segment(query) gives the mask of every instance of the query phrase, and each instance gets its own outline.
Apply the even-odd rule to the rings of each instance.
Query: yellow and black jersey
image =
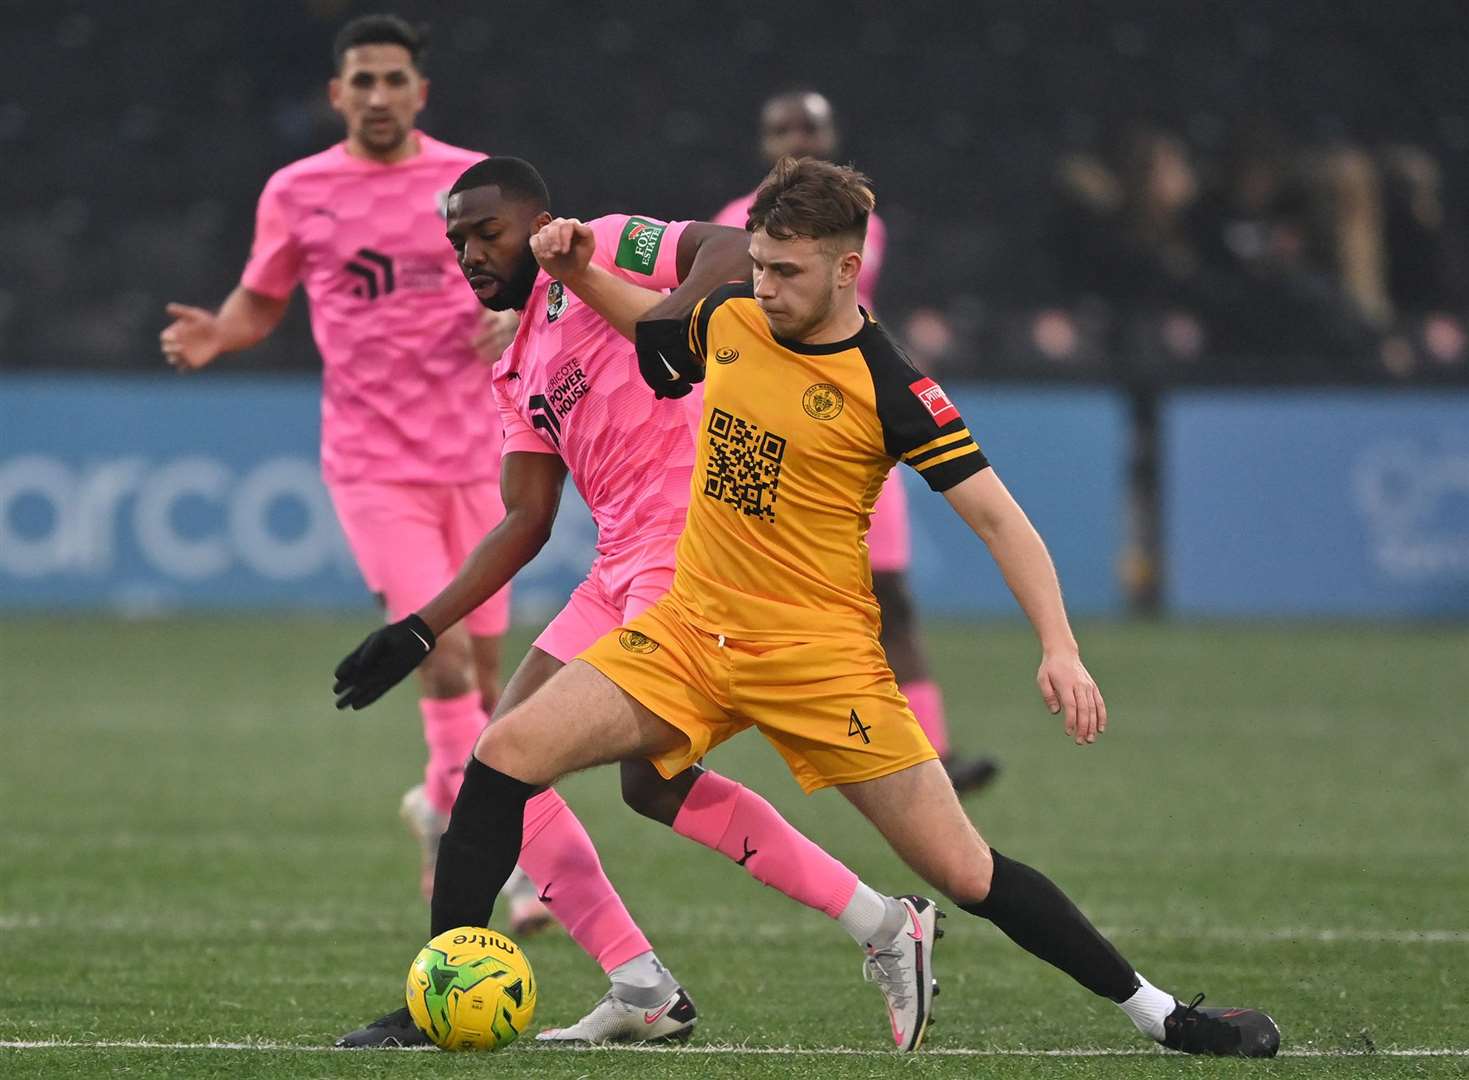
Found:
[[[677,569],[671,596],[699,628],[738,640],[799,641],[877,632],[879,621],[865,539],[873,506],[892,464],[901,460],[916,469],[935,491],[943,491],[988,466],[983,453],[939,385],[917,372],[900,348],[869,315],[859,333],[841,342],[813,345],[775,338],[748,282],[720,287],[701,301],[689,318],[689,347],[705,361],[704,397],[687,523],[677,548]]]

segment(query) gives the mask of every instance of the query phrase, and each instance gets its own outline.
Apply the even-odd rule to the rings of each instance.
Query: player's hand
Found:
[[[1046,706],[1053,715],[1064,711],[1066,733],[1079,745],[1091,744],[1106,728],[1107,718],[1105,702],[1097,685],[1076,653],[1043,655],[1036,681]]]
[[[596,247],[595,235],[591,227],[574,218],[556,218],[536,232],[530,239],[531,250],[540,265],[548,274],[564,283],[587,268]]]
[[[704,363],[690,349],[688,343],[688,322],[684,319],[657,319],[640,321],[635,324],[635,343],[640,372],[644,380],[654,391],[656,398],[682,398],[692,391],[693,385],[703,380],[705,372]]]
[[[371,634],[335,668],[335,692],[337,709],[360,709],[374,702],[413,671],[432,651],[436,640],[432,630],[416,613]]]
[[[201,368],[213,360],[221,351],[216,313],[205,309],[177,303],[168,303],[166,313],[175,319],[160,334],[160,344],[165,360],[178,371],[185,372]]]
[[[471,340],[472,346],[481,361],[489,365],[494,364],[513,341],[518,330],[520,321],[518,313],[512,310],[496,311],[485,309]]]

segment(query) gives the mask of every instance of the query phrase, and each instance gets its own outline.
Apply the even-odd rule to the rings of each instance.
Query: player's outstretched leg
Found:
[[[683,1040],[691,1034],[697,1013],[686,992],[658,958],[605,874],[593,844],[581,823],[553,789],[545,789],[526,803],[520,865],[541,887],[541,899],[588,954],[594,958],[608,975],[610,990],[580,1022],[568,1028],[541,1032],[539,1039],[584,1042]]]
[[[943,917],[931,901],[921,897],[898,898],[882,895],[860,881],[856,874],[791,825],[760,795],[722,775],[694,766],[668,781],[647,761],[639,758],[621,763],[623,798],[637,812],[673,828],[679,834],[723,855],[760,882],[837,921],[865,951],[864,976],[881,990],[887,1002],[893,1038],[900,1050],[914,1050],[920,1045],[930,1018],[934,986],[932,948],[937,936],[936,920]]]
[[[1168,1048],[1194,1054],[1253,1057],[1274,1056],[1281,1036],[1272,1018],[1257,1009],[1200,1009],[1201,996],[1188,1006],[1148,983],[1049,878],[989,848],[968,820],[938,762],[929,761],[872,781],[841,786],[843,793],[877,827],[897,853],[924,878],[953,899],[960,908],[991,921],[1016,944],[1063,971],[1092,992],[1116,1002],[1140,1031]]]
[[[655,1018],[644,1022],[643,1037],[684,1038],[696,1019],[692,1003],[650,949],[607,883],[605,889],[621,912],[620,918],[607,903],[588,898],[588,888],[607,881],[588,839],[583,850],[567,839],[572,831],[586,835],[564,804],[543,786],[569,772],[625,757],[668,751],[685,737],[645,710],[594,669],[579,662],[555,675],[541,691],[485,730],[477,744],[440,845],[431,910],[431,936],[459,926],[488,924],[496,896],[514,869],[528,830],[535,845],[558,830],[562,832],[542,873],[555,912],[559,896],[580,896],[567,928],[585,946],[579,928],[631,929],[609,934],[614,943],[601,952],[589,947],[612,977],[614,997]],[[337,1045],[351,1047],[420,1045],[425,1042],[402,1007],[342,1038]],[[565,891],[558,894],[557,875],[564,873]],[[528,871],[534,876],[538,871],[528,857]]]

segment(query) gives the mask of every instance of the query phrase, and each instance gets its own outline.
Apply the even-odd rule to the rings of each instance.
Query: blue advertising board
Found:
[[[318,474],[319,384],[312,378],[251,378],[209,374],[191,378],[7,378],[0,381],[0,609],[109,609],[144,612],[178,609],[350,608],[370,605]],[[1001,474],[1047,537],[1075,612],[1115,612],[1123,602],[1115,571],[1123,534],[1125,413],[1115,396],[1102,391],[989,389],[953,385],[950,393]],[[1016,608],[982,546],[946,504],[905,467],[912,511],[915,594],[926,611],[952,615],[1013,613]],[[516,616],[523,621],[544,620],[559,607],[594,558],[595,525],[569,485],[552,541],[515,582]]]
[[[1126,529],[1126,459],[1129,442],[1127,409],[1122,397],[1108,390],[996,388],[946,382],[945,387],[1001,478],[1029,515],[1050,548],[1072,614],[1095,615],[1121,612],[1125,602],[1118,570]],[[980,542],[940,495],[934,495],[912,470],[902,466],[911,513],[913,553],[910,581],[923,612],[953,616],[1013,615],[1019,612],[995,565]]]
[[[188,378],[7,378],[0,381],[0,607],[42,610],[107,608],[137,613],[174,609],[337,608],[369,607],[373,602],[353,563],[319,475],[319,381],[309,378],[238,378],[211,374]],[[595,526],[572,490],[566,499],[555,538],[517,583],[517,609],[527,619],[553,613],[585,571],[594,553]]]
[[[1175,612],[1206,615],[1457,616],[1469,615],[1469,392],[1444,390],[1435,392],[1180,393],[1170,397],[1162,413],[1166,604]]]

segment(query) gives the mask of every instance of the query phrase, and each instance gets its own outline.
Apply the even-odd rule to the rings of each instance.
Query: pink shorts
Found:
[[[907,499],[899,470],[896,466],[891,471],[875,504],[866,540],[869,550],[871,568],[875,572],[905,572],[910,566],[911,550]]]
[[[609,588],[606,575],[595,564],[587,578],[576,587],[567,604],[534,642],[534,646],[564,664],[580,654],[610,631],[640,614],[659,600],[671,587],[674,574],[670,548],[668,564],[644,567],[617,588]]]
[[[505,517],[497,482],[485,481],[479,483],[447,486],[355,482],[328,486],[338,517],[368,587],[382,598],[390,618],[396,620],[420,609],[447,585],[479,541]],[[489,637],[502,635],[508,627],[511,589],[508,585],[462,620],[472,636]]]

